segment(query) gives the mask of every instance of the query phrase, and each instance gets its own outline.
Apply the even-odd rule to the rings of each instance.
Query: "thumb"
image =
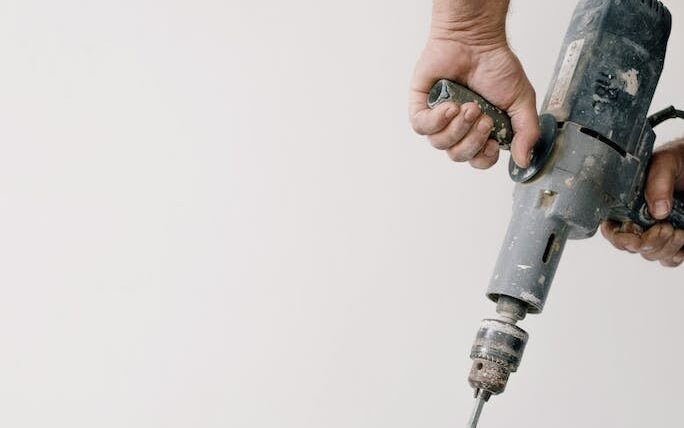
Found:
[[[660,220],[668,217],[672,208],[672,203],[675,184],[682,175],[682,160],[678,157],[676,152],[667,147],[663,149],[655,152],[652,158],[649,168],[645,191],[645,196],[650,214],[655,218]]]
[[[534,90],[528,82],[527,87],[521,95],[514,103],[508,111],[511,117],[511,121],[514,133],[511,149],[512,158],[519,167],[524,168],[529,166],[532,149],[539,138],[540,134],[539,120],[536,108],[536,96]]]

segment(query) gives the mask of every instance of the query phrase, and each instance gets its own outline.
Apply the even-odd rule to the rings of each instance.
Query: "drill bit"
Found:
[[[470,419],[468,423],[467,428],[476,428],[484,405],[489,398],[491,394],[487,391],[477,389],[475,392],[475,406],[472,412]]]

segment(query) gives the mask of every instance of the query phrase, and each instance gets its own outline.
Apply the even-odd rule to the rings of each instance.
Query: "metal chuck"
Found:
[[[502,393],[505,389],[510,374],[516,371],[520,363],[528,338],[528,334],[514,323],[523,318],[527,309],[524,303],[509,297],[501,296],[497,309],[502,318],[498,319],[486,319],[482,321],[471,350],[470,356],[473,363],[468,379],[470,385],[474,388],[476,402],[468,426],[470,428],[476,428],[484,403],[488,401],[491,396]]]

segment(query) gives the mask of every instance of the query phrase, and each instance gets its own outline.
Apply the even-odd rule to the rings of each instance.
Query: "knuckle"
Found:
[[[451,159],[457,162],[462,162],[469,161],[477,157],[478,153],[481,151],[482,147],[486,141],[485,139],[477,139],[471,135],[461,140],[461,142],[451,148],[449,152]]]
[[[450,137],[453,141],[458,142],[462,140],[471,127],[467,124],[463,118],[459,116],[448,130]]]
[[[475,159],[482,149],[485,142],[473,141],[467,141],[463,143],[463,156],[464,160],[468,160]]]
[[[480,157],[478,156],[470,161],[470,165],[474,168],[478,169],[482,169],[482,170],[490,168],[496,162],[494,161],[493,161],[488,158]]]
[[[411,127],[415,133],[422,135],[423,125],[421,118],[421,112],[411,112],[409,115],[409,120]]]
[[[608,240],[614,248],[620,251],[626,251],[625,247],[615,240],[613,239],[608,238]]]
[[[651,253],[640,253],[642,257],[643,258],[648,261],[654,261],[658,260],[658,257],[657,257]]]
[[[423,136],[428,134],[426,133],[423,124],[418,122],[419,121],[415,119],[411,121],[413,131],[417,134]]]
[[[612,225],[607,221],[606,221],[601,224],[600,230],[602,234],[607,240],[611,241],[614,237],[615,233],[614,232],[614,225]]]
[[[439,117],[434,116],[435,110],[424,110],[417,113],[412,117],[411,124],[415,132],[420,135],[428,135],[438,131],[442,123],[438,118]]]
[[[606,239],[610,241],[612,237],[610,234],[610,233],[603,225],[600,229],[602,236]]]
[[[468,139],[470,140],[465,140],[462,144],[463,155],[466,160],[470,160],[478,156],[482,149],[486,141],[484,139],[480,140]]]
[[[457,162],[462,162],[466,160],[462,158],[462,155],[459,150],[453,148],[448,150],[447,149],[447,154],[452,161]]]
[[[467,156],[467,153],[465,153],[461,150],[450,150],[448,151],[450,159],[455,162],[464,162],[469,160],[472,158]]]
[[[609,242],[617,249],[623,251],[627,251],[626,248],[625,244],[622,240],[615,236],[613,236],[608,238]]]
[[[670,239],[674,234],[674,230],[673,226],[669,223],[662,223],[661,226],[660,230],[658,234],[659,239],[663,241]]]
[[[657,223],[649,228],[642,236],[645,241],[652,242],[656,240],[660,233],[661,224]]]
[[[442,138],[432,135],[431,135],[427,137],[429,142],[433,148],[440,150],[444,150],[444,149],[448,148],[448,143]]]
[[[625,251],[632,253],[636,253],[639,248],[641,243],[639,242],[638,238],[633,235],[626,233],[619,235],[620,244]]]

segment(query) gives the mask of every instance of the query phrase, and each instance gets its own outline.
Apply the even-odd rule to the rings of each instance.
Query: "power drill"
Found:
[[[592,237],[602,221],[609,219],[625,223],[632,222],[645,229],[656,223],[648,211],[644,195],[644,184],[655,141],[654,127],[667,119],[684,117],[684,112],[670,107],[652,115],[647,115],[663,66],[671,25],[671,13],[658,0],[581,0],[575,9],[556,64],[553,78],[540,115],[541,136],[534,149],[529,168],[520,168],[510,159],[509,174],[516,183],[513,204],[513,214],[486,294],[496,305],[497,317],[482,321],[470,353],[473,363],[468,379],[475,392],[476,403],[468,427],[475,428],[485,402],[492,396],[504,392],[510,374],[518,369],[529,334],[515,324],[529,313],[536,314],[542,311],[567,239],[582,239]],[[474,101],[495,121],[491,136],[505,149],[509,149],[513,134],[510,119],[505,113],[469,89],[447,80],[441,80],[433,86],[428,98],[430,108],[449,100],[459,104]],[[669,220],[675,228],[684,229],[684,199],[676,194]]]

